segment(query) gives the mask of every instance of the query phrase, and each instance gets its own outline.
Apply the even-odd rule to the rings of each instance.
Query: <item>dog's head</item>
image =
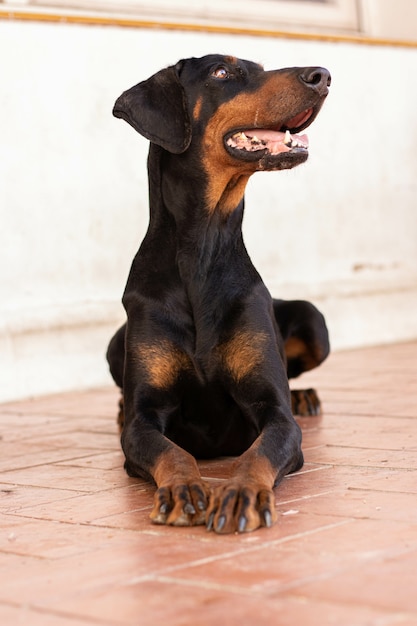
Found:
[[[116,101],[113,112],[116,117],[123,118],[147,139],[173,154],[198,153],[212,187],[211,194],[213,203],[232,180],[237,178],[246,184],[247,179],[254,171],[289,169],[308,159],[308,136],[299,134],[315,119],[327,95],[331,77],[327,70],[319,67],[289,68],[267,72],[259,64],[221,55],[209,55],[204,57],[186,59],[159,72],[123,93]]]

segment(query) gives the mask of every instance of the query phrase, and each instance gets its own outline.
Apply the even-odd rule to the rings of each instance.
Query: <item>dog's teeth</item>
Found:
[[[247,141],[248,139],[244,132],[240,132],[235,135],[235,136],[238,140]]]
[[[252,138],[252,142],[256,143],[260,143],[260,141],[255,134]]]
[[[293,145],[293,141],[289,130],[286,130],[284,140],[284,144],[288,146],[289,146]]]

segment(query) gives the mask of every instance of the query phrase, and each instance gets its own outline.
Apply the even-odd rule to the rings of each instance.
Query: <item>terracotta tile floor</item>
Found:
[[[275,493],[279,522],[271,529],[240,536],[217,536],[200,527],[180,529],[152,526],[148,520],[154,488],[124,475],[115,420],[117,393],[113,387],[0,405],[1,446],[0,471],[0,623],[9,625],[42,626],[108,625],[253,626],[260,624],[318,626],[416,626],[417,613],[417,342],[333,354],[320,369],[301,378],[302,386],[317,385],[324,404],[324,417],[302,419],[306,464],[301,472],[285,479]],[[214,482],[228,476],[230,459],[200,463],[203,475]]]

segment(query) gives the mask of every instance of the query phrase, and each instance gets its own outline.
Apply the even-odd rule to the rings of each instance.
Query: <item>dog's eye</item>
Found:
[[[227,69],[223,66],[219,66],[212,72],[212,76],[215,78],[223,80],[228,78],[229,77],[229,73]]]

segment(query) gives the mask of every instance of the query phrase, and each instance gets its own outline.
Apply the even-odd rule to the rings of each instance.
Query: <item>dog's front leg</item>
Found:
[[[202,479],[196,461],[193,456],[167,438],[164,433],[168,420],[174,419],[179,406],[178,385],[182,370],[187,368],[186,355],[166,341],[141,342],[140,347],[128,337],[126,355],[124,381],[124,401],[125,421],[121,437],[122,446],[126,459],[125,467],[129,475],[150,478],[156,483],[157,489],[154,500],[154,506],[150,516],[152,521],[157,524],[170,524],[178,526],[204,524],[209,497],[209,487]],[[130,345],[137,346],[131,350]]]
[[[291,398],[283,360],[276,346],[273,335],[269,336],[265,332],[259,333],[250,332],[240,328],[232,338],[222,346],[221,360],[222,376],[228,386],[232,396],[242,412],[242,416],[257,428],[259,435],[250,448],[237,459],[230,480],[213,490],[208,511],[208,527],[220,533],[251,531],[261,526],[271,526],[276,519],[274,503],[273,487],[279,483],[285,475],[301,468],[304,462],[301,447],[301,431],[291,412]]]
[[[251,447],[241,456],[237,459],[230,479],[212,491],[207,517],[208,521],[208,529],[212,529],[219,533],[242,532],[251,531],[263,526],[270,527],[277,519],[274,501],[273,487],[277,485],[287,473],[300,469],[303,463],[303,458],[300,446],[301,438],[296,423],[294,428],[289,424],[285,426],[278,423],[267,426]]]
[[[181,526],[204,524],[209,495],[209,487],[202,479],[194,457],[168,439],[152,425],[152,421],[158,417],[145,414],[136,418],[129,424],[125,425],[122,435],[122,445],[126,458],[125,466],[128,473],[133,476],[151,477],[158,487],[154,497],[154,506],[150,516],[153,523]]]

